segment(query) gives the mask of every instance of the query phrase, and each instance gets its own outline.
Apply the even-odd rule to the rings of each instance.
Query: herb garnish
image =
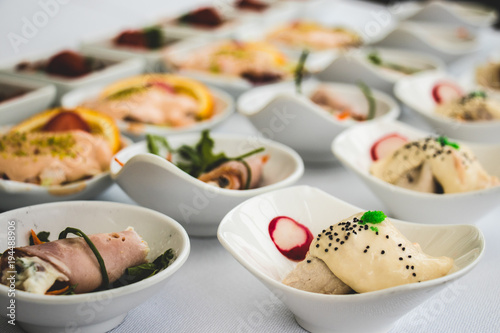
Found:
[[[143,32],[146,39],[148,49],[155,49],[159,48],[165,44],[165,37],[162,29],[158,26],[153,26],[151,27],[147,27],[143,29]]]
[[[124,98],[128,97],[133,94],[146,91],[148,87],[147,85],[136,85],[138,86],[133,86],[125,88],[121,90],[119,90],[106,97],[107,100],[115,100]]]
[[[449,141],[447,137],[443,136],[440,136],[435,140],[443,146],[447,145],[454,148],[458,150],[460,148],[458,144],[454,142]]]
[[[58,239],[65,239],[69,233],[71,233],[84,238],[84,239],[96,257],[99,264],[102,276],[102,288],[107,289],[109,286],[109,280],[107,272],[104,261],[98,250],[88,236],[83,232],[76,228],[68,227],[62,231],[59,235]]]
[[[50,236],[50,232],[42,231],[38,233],[37,232],[36,237],[37,237],[39,241],[44,242],[50,242],[49,238],[48,237]],[[35,242],[32,235],[30,235],[29,240],[29,245],[35,245]]]
[[[387,216],[381,211],[366,211],[362,216],[358,224],[363,225],[368,224],[366,223],[374,224],[378,224],[382,222],[386,219]]]
[[[170,154],[177,153],[181,159],[175,165],[193,177],[197,178],[202,174],[208,172],[225,163],[231,161],[238,161],[244,164],[248,174],[247,180],[244,188],[247,189],[251,182],[251,170],[247,163],[242,159],[258,153],[264,151],[263,147],[255,149],[239,156],[233,157],[227,157],[224,152],[218,153],[213,152],[214,142],[209,133],[209,130],[202,131],[200,140],[193,146],[183,145],[176,149],[173,149],[165,138],[160,136],[148,134],[146,136],[147,144],[149,152],[160,156],[160,145],[167,149]]]
[[[309,50],[308,49],[304,49],[301,54],[297,65],[294,72],[295,84],[297,94],[302,94],[302,90],[301,86],[304,74],[305,70],[304,72],[305,63],[309,54]]]
[[[369,108],[368,109],[368,114],[366,120],[369,120],[374,118],[375,117],[376,107],[375,99],[374,98],[371,90],[364,82],[360,81],[358,84],[358,86],[367,100]]]
[[[372,51],[367,55],[367,59],[373,64],[377,66],[384,67],[395,70],[408,75],[416,73],[420,71],[419,69],[401,65],[395,63],[389,62],[384,62],[377,51]]]
[[[485,92],[483,91],[475,91],[471,92],[465,96],[460,100],[460,103],[463,104],[472,99],[479,98],[485,99],[487,96]]]

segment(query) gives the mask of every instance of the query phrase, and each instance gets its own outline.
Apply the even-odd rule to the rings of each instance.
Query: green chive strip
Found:
[[[374,118],[375,117],[376,105],[371,89],[363,82],[358,82],[358,86],[367,100],[369,107],[367,118],[366,120],[370,120]]]
[[[309,50],[305,49],[304,49],[301,54],[297,65],[295,69],[294,75],[295,79],[295,85],[297,94],[302,94],[302,89],[301,87],[304,74],[304,69],[306,60],[309,54]]]
[[[104,261],[98,250],[88,236],[83,232],[76,228],[68,227],[62,231],[59,235],[58,239],[65,239],[69,233],[73,234],[80,237],[83,237],[86,242],[96,257],[100,267],[103,281],[102,286],[103,288],[108,289],[109,285],[109,280],[107,272]]]

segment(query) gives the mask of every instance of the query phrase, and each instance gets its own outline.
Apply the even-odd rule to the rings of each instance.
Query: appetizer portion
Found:
[[[476,77],[476,82],[480,85],[485,88],[489,88],[497,91],[500,90],[500,62],[496,61],[491,61],[483,65],[477,67],[475,75]]]
[[[421,64],[409,65],[395,61],[390,61],[382,58],[377,51],[371,51],[367,56],[367,60],[372,64],[382,69],[387,70],[405,75],[411,75],[422,71],[435,69],[435,66]]]
[[[113,154],[120,148],[120,141],[119,132],[113,120],[94,111],[79,108],[74,110],[57,109],[49,110],[33,117],[14,127],[7,133],[0,137],[0,179],[30,183],[46,186],[57,185],[62,185],[92,177],[107,170]]]
[[[203,84],[195,80],[172,74],[146,74],[117,82],[105,88],[97,99],[86,101],[81,106],[99,111],[116,119],[135,122],[175,127],[185,127],[210,118],[215,114],[214,99],[209,89]]]
[[[166,159],[173,163],[182,170],[192,176],[208,184],[221,188],[236,190],[243,190],[259,187],[262,179],[263,168],[269,157],[268,155],[254,155],[261,152],[265,149],[259,148],[235,157],[227,157],[224,152],[214,152],[214,141],[210,136],[208,130],[204,130],[201,134],[200,140],[193,146],[183,145],[176,149],[172,148],[166,139],[162,137],[151,135],[147,135],[148,151],[159,156],[166,156],[159,151],[163,148],[167,149]]]
[[[88,57],[74,51],[68,50],[64,50],[54,55],[48,59],[35,62],[25,62],[19,63],[16,67],[17,72],[43,72],[47,74],[67,78],[77,78],[105,68],[106,64],[100,60],[92,57]]]
[[[370,167],[370,173],[376,177],[391,184],[415,191],[440,194],[457,193],[479,190],[500,185],[499,179],[487,173],[472,152],[467,147],[451,142],[446,137],[429,137],[405,143],[400,139],[401,146],[387,153],[387,155],[377,159]]]
[[[16,279],[15,283],[16,289],[36,294],[57,295],[79,294],[121,286],[139,281],[156,273],[167,266],[174,260],[175,254],[173,250],[169,249],[152,263],[148,263],[146,257],[150,250],[148,245],[132,227],[120,232],[96,234],[88,236],[80,230],[70,227],[60,232],[58,240],[52,241],[47,240],[50,233],[45,232],[35,233],[32,229],[30,239],[30,246],[18,247],[5,251],[0,259],[0,282],[7,285],[11,284],[9,273],[14,270],[11,262],[15,260]],[[65,238],[71,233],[79,236],[74,238]]]
[[[231,40],[216,42],[198,50],[182,61],[173,61],[173,65],[181,70],[193,70],[211,73],[217,75],[242,78],[254,84],[261,84],[274,82],[290,78],[292,73],[293,67],[286,57],[274,46],[264,42],[250,42]]]
[[[149,50],[153,50],[158,49],[166,45],[166,40],[165,35],[163,31],[160,27],[156,26],[152,26],[141,29],[130,30],[126,30],[122,32],[113,39],[114,44],[117,46],[121,46]]]
[[[211,29],[216,28],[224,24],[227,20],[223,16],[216,8],[212,7],[203,7],[189,12],[183,15],[177,19],[177,24],[183,24],[190,25],[203,28],[207,28]]]
[[[381,211],[369,211],[358,213],[328,227],[321,232],[310,245],[307,257],[301,262],[284,278],[283,283],[298,289],[313,292],[327,294],[340,294],[361,293],[375,291],[406,284],[415,283],[434,279],[447,275],[453,267],[453,259],[446,257],[435,257],[425,254],[417,243],[413,243],[404,236]]]
[[[261,12],[269,8],[270,4],[262,1],[256,0],[237,0],[234,5],[237,9],[243,10],[247,10],[252,11]]]
[[[368,103],[368,109],[363,110],[359,105],[355,106],[351,105],[342,99],[333,89],[326,85],[319,85],[310,97],[311,101],[320,106],[335,117],[339,121],[351,120],[358,121],[364,121],[372,119],[375,117],[375,101],[372,95],[371,89],[367,86],[363,84],[360,84],[360,88],[364,95]]]
[[[355,32],[345,28],[339,27],[328,27],[314,22],[302,21],[296,21],[285,25],[271,32],[267,37],[269,41],[283,46],[302,49],[305,48],[313,50],[342,49],[362,46],[362,37]]]

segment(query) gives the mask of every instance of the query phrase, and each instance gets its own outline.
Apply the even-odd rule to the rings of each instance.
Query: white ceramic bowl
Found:
[[[418,51],[433,55],[441,59],[446,62],[451,62],[461,57],[475,52],[479,50],[478,36],[473,30],[469,29],[468,32],[471,37],[470,40],[461,39],[457,38],[457,29],[465,29],[461,26],[453,24],[427,22],[407,21],[399,24],[399,26],[375,44],[377,46],[399,48],[411,51]]]
[[[221,189],[194,178],[163,158],[159,156],[148,153],[146,142],[142,141],[126,148],[115,155],[120,162],[124,163],[123,168],[116,162],[112,162],[110,168],[112,177],[123,190],[134,200],[141,205],[161,212],[173,217],[183,225],[191,236],[215,236],[218,225],[223,216],[232,208],[246,199],[256,195],[293,184],[301,177],[304,171],[303,162],[295,151],[281,144],[260,138],[237,135],[227,135],[216,133],[210,133],[215,142],[214,151],[219,152],[225,152],[227,156],[237,156],[260,147],[266,148],[263,154],[269,154],[269,159],[263,169],[262,187],[245,190],[237,190]],[[193,145],[201,138],[198,132],[167,137],[169,142],[174,149],[184,144]]]
[[[311,332],[340,332],[344,333],[363,332],[388,332],[397,320],[421,303],[467,273],[478,263],[484,252],[484,239],[479,229],[474,226],[464,225],[434,226],[417,224],[390,219],[397,228],[412,241],[418,242],[426,253],[437,256],[445,255],[453,258],[457,267],[456,271],[444,277],[420,283],[408,284],[368,293],[348,295],[326,295],[307,292],[285,285],[280,281],[295,267],[296,263],[286,258],[277,250],[269,235],[268,226],[273,217],[284,215],[291,217],[309,228],[313,234],[318,234],[328,226],[363,210],[338,199],[318,189],[306,186],[298,186],[267,193],[250,199],[239,205],[225,216],[218,229],[218,238],[222,245],[251,273],[269,289],[290,309],[299,325]]]
[[[437,194],[423,193],[402,188],[388,183],[370,174],[369,169],[372,163],[370,148],[380,138],[391,133],[397,133],[411,140],[427,137],[431,133],[426,133],[399,122],[395,121],[368,124],[347,130],[338,136],[331,145],[334,154],[348,170],[354,172],[367,186],[386,206],[390,215],[403,219],[421,223],[434,224],[473,224],[477,222],[484,216],[497,207],[500,197],[500,186],[470,192],[447,194]],[[500,144],[492,145],[471,144],[467,142],[463,144],[470,148],[488,173],[495,176],[500,177]]]
[[[343,54],[330,63],[323,71],[319,72],[316,76],[319,80],[326,81],[341,82],[355,84],[361,80],[374,89],[380,90],[388,94],[392,94],[394,85],[397,80],[409,76],[399,72],[377,66],[370,62],[367,57],[370,52],[375,51],[379,54],[383,61],[391,62],[397,64],[423,69],[427,67],[429,71],[446,69],[443,61],[436,57],[425,53],[391,48],[375,47],[377,48],[364,48]]]
[[[436,103],[432,95],[432,90],[435,84],[441,82],[451,82],[462,88],[463,92],[474,91],[474,86],[461,84],[458,80],[450,76],[443,72],[430,72],[419,74],[399,80],[394,87],[394,93],[402,102],[415,111],[439,133],[454,138],[473,142],[496,143],[500,142],[500,120],[469,122],[459,121],[434,113]]]
[[[126,56],[113,54],[108,54],[99,50],[81,50],[82,54],[96,58],[110,64],[105,68],[77,78],[67,78],[59,76],[46,74],[42,72],[22,71],[15,71],[15,63],[9,68],[1,70],[2,72],[34,81],[42,82],[48,84],[53,84],[57,89],[56,101],[65,93],[78,88],[86,87],[98,84],[104,84],[113,82],[119,79],[139,74],[144,71],[145,64],[144,60],[136,58],[131,58]],[[25,60],[34,61],[47,58],[57,53],[52,52],[54,53],[41,55]]]
[[[6,85],[16,87],[27,91],[23,95],[10,99],[0,103],[0,126],[19,122],[31,116],[48,108],[54,102],[56,94],[56,88],[52,85],[38,82],[27,79],[4,74],[0,74],[0,85]]]
[[[168,278],[182,266],[189,255],[190,245],[188,236],[184,229],[172,218],[145,208],[120,203],[73,201],[74,202],[54,203],[22,208],[0,214],[0,223],[7,228],[8,221],[15,221],[16,246],[28,245],[29,229],[51,232],[50,239],[57,239],[57,235],[68,226],[79,228],[87,234],[121,231],[131,225],[147,242],[151,249],[147,259],[152,260],[169,248],[173,248],[177,254],[177,259],[168,267],[156,275],[139,282],[115,289],[71,296],[57,296],[37,295],[22,291],[15,291],[16,323],[28,332],[49,333],[76,331],[84,333],[106,332],[119,325],[124,319],[128,312],[162,290]],[[9,305],[8,287],[0,284],[0,304],[4,309]],[[0,238],[0,249],[7,250],[7,236]],[[2,310],[1,316],[6,316],[7,312]]]
[[[220,124],[234,113],[234,102],[232,97],[223,91],[209,86],[209,88],[214,98],[215,113],[211,118],[189,126],[176,128],[172,127],[119,120],[117,120],[117,124],[122,133],[135,140],[143,139],[147,133],[159,135],[167,135],[194,132],[198,132],[202,130],[215,127]],[[98,97],[100,93],[104,88],[103,85],[74,90],[61,97],[61,106],[68,108],[73,108],[78,106],[88,100]]]
[[[431,1],[423,4],[414,1],[406,3],[400,2],[388,8],[401,19],[408,19],[421,21],[438,22],[453,24],[463,25],[474,28],[491,26],[497,18],[497,13],[492,9],[487,9],[476,3],[470,2]]]
[[[240,96],[237,102],[237,111],[246,116],[263,136],[285,144],[297,151],[306,162],[331,162],[333,158],[330,147],[333,139],[342,131],[350,127],[361,124],[353,120],[337,120],[329,113],[314,103],[308,98],[319,84],[327,86],[338,92],[338,96],[348,104],[358,106],[362,110],[368,108],[366,100],[358,86],[348,84],[319,82],[310,80],[303,83],[303,95],[296,95],[293,83],[282,83],[256,88]],[[370,122],[386,119],[396,119],[400,113],[399,106],[391,97],[372,88],[373,95],[376,101],[376,118]]]

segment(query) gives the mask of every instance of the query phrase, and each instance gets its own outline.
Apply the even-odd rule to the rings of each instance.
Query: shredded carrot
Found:
[[[67,286],[63,288],[58,290],[48,291],[44,294],[49,295],[59,295],[65,292],[69,289],[69,285],[67,285]]]
[[[115,157],[114,160],[122,167],[125,165]]]
[[[31,233],[33,240],[34,244],[37,245],[45,243],[39,239],[37,235],[33,229],[31,229]]]
[[[347,119],[350,115],[350,111],[348,110],[343,110],[342,112],[337,115],[337,119],[342,120],[343,120]]]
[[[263,155],[262,157],[262,161],[264,164],[267,163],[268,159],[269,161],[270,156],[267,154],[268,155]]]

